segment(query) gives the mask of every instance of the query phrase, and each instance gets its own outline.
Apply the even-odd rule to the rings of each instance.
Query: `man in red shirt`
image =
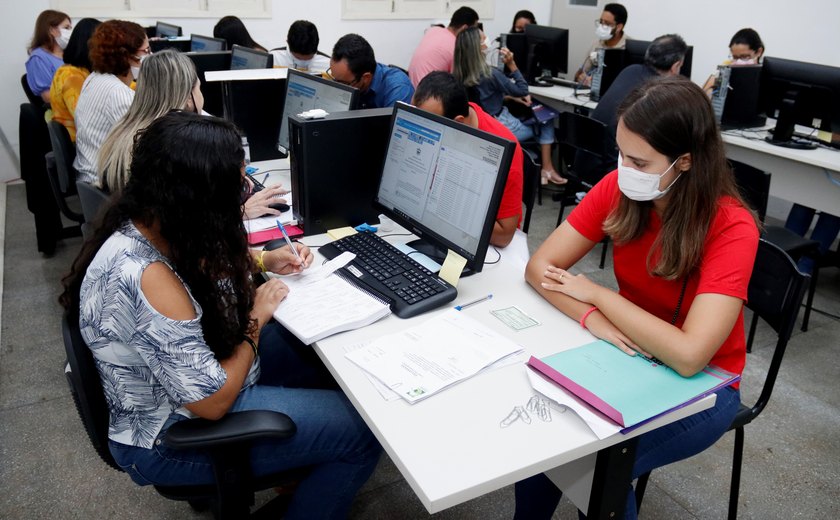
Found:
[[[412,102],[416,107],[514,142],[515,148],[507,180],[504,189],[490,241],[493,246],[504,247],[510,243],[521,220],[522,212],[523,166],[523,154],[520,146],[514,135],[500,122],[485,112],[477,105],[468,101],[466,90],[449,72],[436,71],[427,75],[417,86]]]

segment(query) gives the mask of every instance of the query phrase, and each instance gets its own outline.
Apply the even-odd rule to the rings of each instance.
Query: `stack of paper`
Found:
[[[470,377],[498,361],[522,352],[522,347],[461,312],[451,309],[414,327],[376,339],[360,348],[347,353],[346,357],[410,403],[420,401],[447,387]]]

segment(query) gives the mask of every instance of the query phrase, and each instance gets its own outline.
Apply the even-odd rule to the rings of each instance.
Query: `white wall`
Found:
[[[666,33],[679,33],[693,49],[692,79],[701,84],[728,54],[728,43],[732,35],[741,28],[752,27],[759,32],[767,50],[767,55],[836,66],[840,66],[840,32],[836,29],[840,18],[840,3],[836,0],[707,0],[701,1],[679,0],[619,0],[628,10],[627,34],[636,39],[649,40]],[[553,0],[552,25],[573,29],[570,35],[570,69],[578,67],[594,38],[593,20],[598,18],[606,1],[599,0],[597,9],[568,6],[568,0]]]
[[[339,0],[309,0],[303,1],[273,0],[273,19],[246,19],[245,23],[256,41],[269,48],[285,45],[285,36],[292,21],[306,18],[318,26],[322,51],[329,53],[335,41],[344,34],[355,32],[365,37],[372,44],[379,62],[407,67],[412,53],[426,28],[432,22],[448,22],[448,20],[401,20],[388,22],[368,20],[342,21]],[[30,0],[26,2],[0,0],[0,63],[4,63],[4,74],[0,79],[0,99],[4,100],[0,106],[0,129],[8,140],[16,155],[18,151],[18,124],[19,104],[26,101],[20,85],[20,76],[24,73],[25,49],[38,13],[50,7],[49,0]],[[546,0],[521,0],[514,2],[496,0],[495,19],[482,20],[489,36],[508,31],[514,13],[519,9],[531,9],[539,21],[550,20],[550,3]],[[185,34],[195,33],[211,35],[216,19],[191,18],[171,20],[183,27]],[[18,172],[5,168],[0,171],[0,181],[19,177]],[[0,160],[0,164],[9,163],[7,153],[0,140]],[[154,24],[154,19],[133,20],[144,26]]]

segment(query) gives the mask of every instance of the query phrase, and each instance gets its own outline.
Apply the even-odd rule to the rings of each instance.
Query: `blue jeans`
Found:
[[[285,413],[294,420],[298,431],[290,439],[261,441],[253,444],[250,455],[252,471],[258,476],[300,467],[313,466],[311,470],[298,485],[285,518],[329,519],[346,517],[355,494],[374,471],[382,448],[364,422],[340,390],[333,389],[335,383],[310,348],[296,342],[280,341],[288,336],[284,329],[273,322],[262,331],[260,343],[262,375],[259,383],[241,392],[230,411],[259,410],[272,410]],[[215,481],[209,457],[199,451],[175,450],[166,447],[160,440],[171,425],[186,418],[173,412],[151,449],[129,446],[111,441],[109,447],[119,465],[140,485],[164,485],[207,484]],[[312,381],[322,383],[330,388],[312,388]],[[307,388],[288,387],[289,383]],[[279,386],[267,385],[265,380]]]
[[[700,453],[712,445],[726,432],[739,408],[740,402],[740,392],[730,387],[718,390],[716,403],[714,407],[671,424],[646,433],[639,437],[632,474],[632,479],[658,468]],[[515,519],[550,519],[556,508],[563,493],[542,473],[515,484],[516,504]],[[636,503],[632,484],[628,491],[624,519],[636,519]]]
[[[830,247],[840,232],[840,217],[821,212],[810,238],[819,242],[820,246],[820,252],[824,254]],[[805,236],[810,226],[816,211],[815,209],[806,207],[798,204],[794,204],[786,220],[785,227],[801,236]],[[809,257],[802,257],[798,262],[799,270],[806,273],[812,273],[814,265],[814,259]]]
[[[528,124],[520,120],[511,114],[506,106],[502,110],[496,117],[503,125],[509,129],[520,142],[529,139],[536,137],[539,144],[553,144],[555,140],[554,121],[553,119],[543,123]]]

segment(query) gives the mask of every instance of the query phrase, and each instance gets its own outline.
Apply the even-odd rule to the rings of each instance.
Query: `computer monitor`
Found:
[[[191,52],[203,52],[224,51],[226,48],[226,39],[218,38],[193,34],[191,36],[191,46],[190,48]]]
[[[627,40],[625,47],[625,67],[634,64],[644,64],[645,53],[652,42],[640,40]],[[680,70],[680,74],[690,79],[693,57],[693,46],[689,45],[686,52],[682,66]]]
[[[355,110],[358,105],[358,89],[290,68],[287,75],[285,98],[277,143],[277,149],[284,154],[289,153],[289,130],[288,119],[290,115],[295,115],[313,109],[321,109],[329,113]]]
[[[157,37],[166,38],[182,36],[182,28],[176,25],[158,21],[156,24],[156,33]]]
[[[273,67],[273,56],[269,53],[234,44],[232,47],[232,52],[230,70],[260,69]]]
[[[185,53],[194,63],[201,86],[201,90],[204,98],[204,110],[213,115],[219,117],[223,117],[224,113],[223,104],[223,82],[206,82],[206,72],[213,71],[229,70],[231,62],[231,51],[217,51],[215,52],[191,52]]]
[[[568,65],[569,29],[558,28],[534,24],[530,24],[525,27],[525,32],[528,48],[527,60],[525,77],[529,84],[534,84],[536,79],[542,76],[556,76],[567,71]]]
[[[410,245],[419,251],[441,262],[451,249],[467,260],[466,269],[472,272],[481,272],[513,154],[514,143],[443,117],[438,116],[399,102],[395,107],[386,154],[375,202],[380,211],[421,238]]]
[[[840,68],[773,57],[765,57],[763,61],[761,85],[761,106],[768,116],[777,120],[772,137],[767,138],[768,142],[781,146],[796,148],[813,148],[815,144],[793,139],[794,125],[798,124],[816,129],[840,133]]]
[[[736,66],[720,65],[718,69],[719,73],[711,98],[715,115],[722,129],[762,127],[766,122],[766,118],[760,115],[759,105],[760,85],[762,67],[758,65],[744,65]]]
[[[597,101],[605,95],[611,85],[619,74],[625,67],[625,52],[621,49],[613,49],[603,48],[597,50],[597,57],[593,68],[590,95],[590,100]]]

